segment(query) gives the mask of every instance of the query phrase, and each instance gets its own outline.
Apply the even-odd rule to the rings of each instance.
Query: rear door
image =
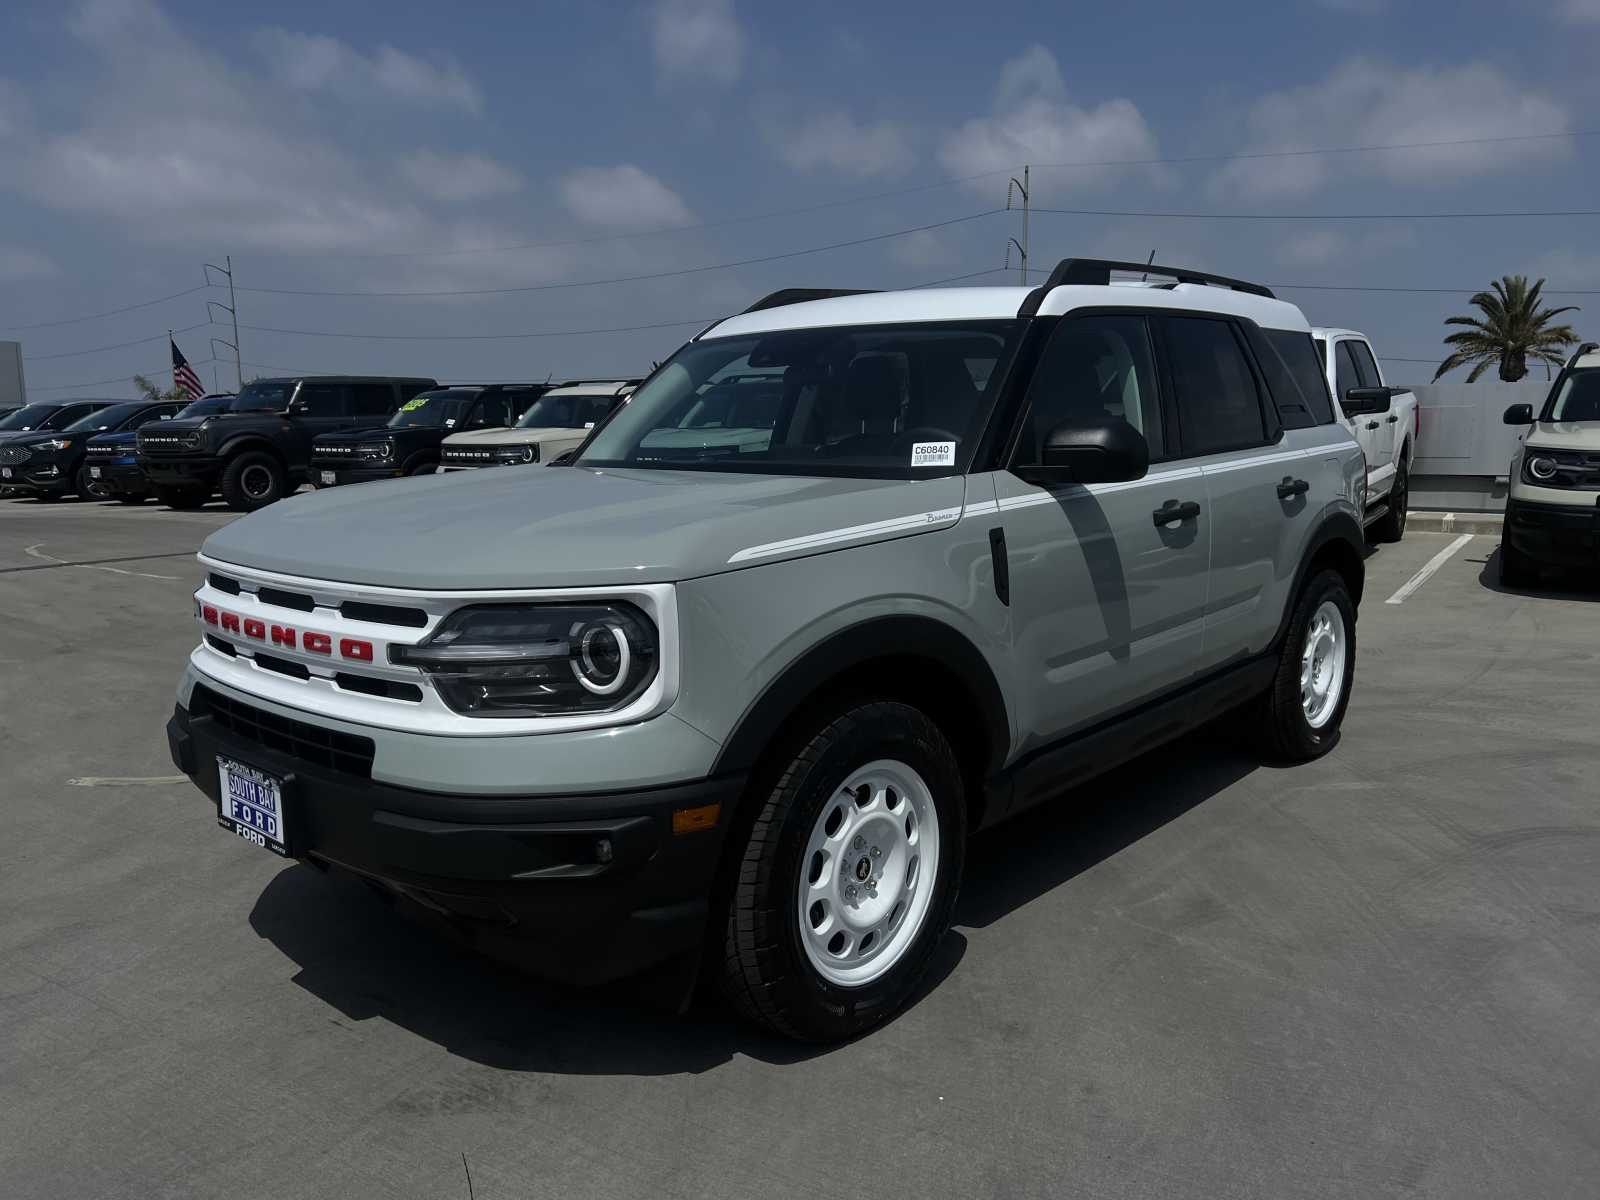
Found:
[[[1130,482],[1042,487],[1027,483],[1007,469],[993,475],[1009,565],[1014,658],[1024,753],[1183,682],[1194,670],[1201,646],[1209,557],[1209,515],[1204,508],[1204,481],[1198,469],[1171,459],[1149,321],[1143,314],[1105,313],[1067,317],[1057,326],[1033,376],[1009,461],[1014,466],[1035,464],[1047,432],[1065,421],[1122,416],[1142,431],[1151,447],[1152,467],[1145,478]]]
[[[1245,327],[1233,318],[1195,314],[1167,316],[1159,322],[1163,355],[1172,383],[1183,462],[1203,474],[1210,557],[1201,659],[1205,667],[1214,668],[1263,649],[1277,623],[1284,586],[1279,577],[1283,525],[1288,513],[1306,509],[1304,494],[1280,500],[1279,484],[1288,482],[1292,490],[1294,455],[1279,445],[1282,427],[1270,401]]]

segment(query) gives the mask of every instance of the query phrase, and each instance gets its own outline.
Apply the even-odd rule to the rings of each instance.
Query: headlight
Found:
[[[1555,459],[1547,456],[1537,456],[1529,458],[1528,469],[1530,475],[1537,479],[1544,480],[1554,479],[1558,469],[1558,464]]]
[[[648,617],[628,603],[474,606],[452,613],[425,642],[418,645],[390,647],[393,663],[418,667],[427,673],[450,709],[472,716],[507,718],[601,712],[623,708],[646,690],[658,671],[658,633]]]
[[[72,445],[72,439],[68,438],[55,438],[38,444],[38,448],[43,450],[54,451],[59,451],[69,449]]]
[[[370,459],[385,460],[393,457],[394,451],[394,443],[388,439],[384,441],[358,444],[355,448],[356,454],[361,457]]]
[[[538,461],[538,447],[535,443],[526,445],[500,447],[495,449],[494,454],[496,461],[502,464],[524,464]]]
[[[1588,460],[1584,454],[1538,448],[1524,452],[1524,476],[1527,481],[1545,486],[1566,487],[1579,483]],[[1579,472],[1579,476],[1563,475],[1564,468],[1570,471],[1575,467]]]

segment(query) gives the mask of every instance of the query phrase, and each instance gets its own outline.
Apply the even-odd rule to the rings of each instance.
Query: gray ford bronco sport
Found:
[[[798,1039],[836,1040],[887,1019],[912,993],[952,920],[968,834],[1036,805],[1211,718],[1235,711],[1277,760],[1309,760],[1331,747],[1350,696],[1362,576],[1362,454],[1335,416],[1303,314],[1258,285],[1172,268],[1067,259],[1041,287],[777,294],[705,330],[661,365],[562,470],[467,472],[296,496],[216,532],[203,545],[198,631],[168,730],[171,752],[228,830],[272,852],[354,872],[483,948],[557,980],[590,985],[648,972],[683,984],[709,975],[745,1016]],[[1112,283],[1130,268],[1173,283]]]

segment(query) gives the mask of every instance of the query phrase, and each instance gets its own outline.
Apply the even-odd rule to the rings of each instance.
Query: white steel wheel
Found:
[[[940,832],[938,816],[929,787],[918,772],[903,762],[880,758],[853,771],[821,809],[809,837],[801,866],[797,902],[802,946],[811,965],[827,982],[842,988],[861,987],[882,977],[899,963],[916,940],[930,909],[939,868]]]
[[[1307,722],[1313,730],[1320,730],[1337,710],[1343,693],[1348,642],[1343,613],[1333,599],[1325,599],[1315,610],[1309,622],[1301,657],[1300,698]]]

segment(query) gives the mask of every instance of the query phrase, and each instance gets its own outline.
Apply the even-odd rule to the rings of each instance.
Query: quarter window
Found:
[[[1165,320],[1165,343],[1176,395],[1184,454],[1198,456],[1265,444],[1266,430],[1259,389],[1232,322],[1202,318],[1172,317]]]
[[[1064,424],[1088,424],[1119,417],[1129,422],[1146,437],[1152,460],[1163,458],[1164,444],[1159,401],[1147,324],[1142,317],[1127,315],[1104,315],[1067,319],[1057,329],[1044,352],[1029,387],[1027,412],[1013,461],[1019,465],[1037,465],[1046,438],[1053,429]]]

